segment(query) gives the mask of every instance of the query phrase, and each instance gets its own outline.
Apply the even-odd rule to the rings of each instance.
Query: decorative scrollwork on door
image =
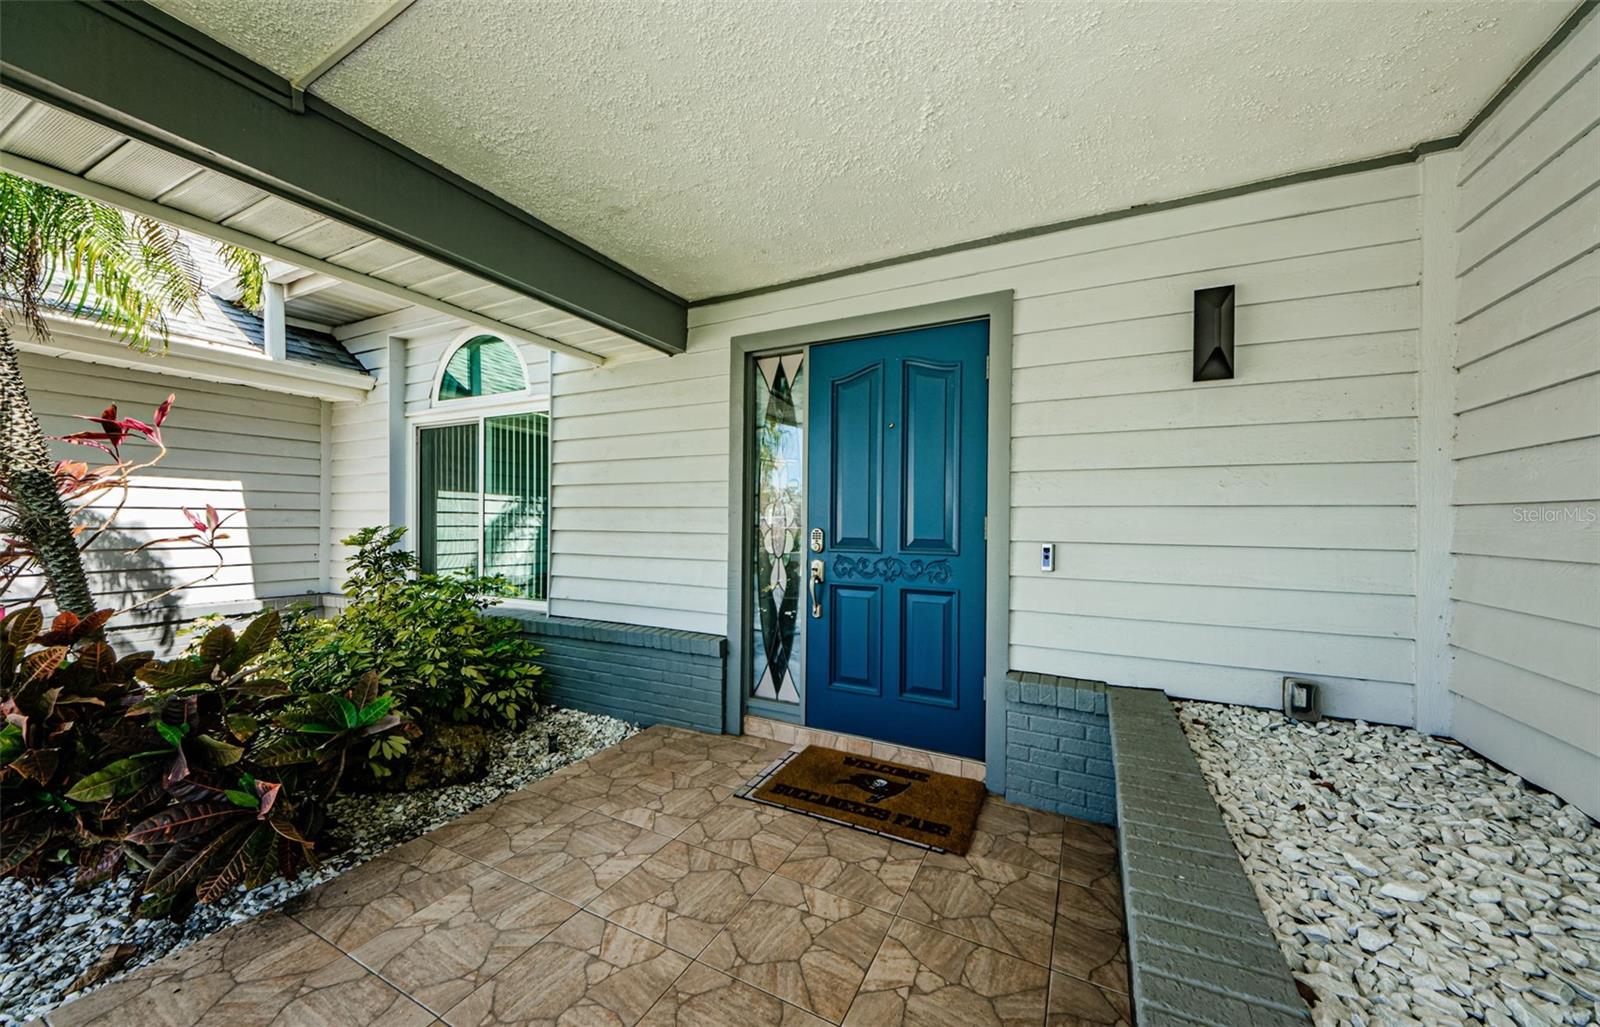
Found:
[[[917,559],[907,561],[892,557],[869,558],[865,557],[852,557],[836,554],[833,565],[834,577],[841,580],[880,580],[886,582],[904,581],[913,582],[923,581],[928,584],[939,585],[947,584],[952,578],[952,568],[948,560],[943,559],[928,561]]]

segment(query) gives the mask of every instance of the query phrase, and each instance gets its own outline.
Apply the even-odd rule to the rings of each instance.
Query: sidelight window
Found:
[[[757,357],[753,362],[752,443],[755,493],[751,567],[753,608],[751,619],[751,696],[794,705],[800,703],[803,656],[801,633],[805,560],[803,548],[804,353]]]

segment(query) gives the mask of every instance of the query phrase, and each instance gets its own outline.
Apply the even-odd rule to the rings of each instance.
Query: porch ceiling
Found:
[[[242,181],[7,89],[0,87],[0,167],[153,216],[202,235],[246,245],[262,253],[327,275],[317,290],[299,298],[290,287],[289,315],[334,327],[417,305],[594,362],[619,353],[641,351],[643,346],[615,332],[301,206]]]
[[[1396,152],[1458,132],[1572,11],[1572,2],[1313,3],[768,3],[686,0],[661,6],[557,0],[534,4],[419,0],[310,86],[313,94],[679,294],[703,299],[1045,224]],[[391,3],[313,4],[293,0],[155,0],[169,13],[291,79],[318,68]]]

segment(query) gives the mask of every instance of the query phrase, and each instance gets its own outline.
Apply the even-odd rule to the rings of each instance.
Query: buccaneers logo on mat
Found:
[[[867,792],[871,797],[865,801],[871,804],[876,804],[903,793],[910,787],[910,782],[892,782],[884,778],[865,773],[859,773],[836,782],[840,784],[848,784]]]

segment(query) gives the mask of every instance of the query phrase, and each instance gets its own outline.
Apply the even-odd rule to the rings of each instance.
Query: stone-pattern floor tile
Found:
[[[222,932],[53,1012],[51,1027],[103,1024],[463,1025],[588,1024],[723,1027],[913,1024],[1041,1024],[1069,1027],[1127,1027],[1127,959],[1114,830],[988,800],[969,857],[946,855],[733,797],[731,792],[789,749],[773,739],[705,735],[659,725],[371,861],[293,901],[287,910]]]
[[[1047,1027],[1132,1027],[1131,1003],[1127,995],[1101,988],[1087,982],[1058,973],[1051,973]]]
[[[530,1027],[534,1025],[634,1025],[689,965],[690,959],[590,914],[579,912],[445,1014],[444,1020],[453,1027]]]
[[[494,870],[486,870],[467,885],[419,911],[352,952],[352,957],[418,1002],[437,1012],[447,1011],[578,911],[576,906]]]
[[[588,811],[581,807],[557,801],[545,796],[517,793],[515,798],[507,796],[426,835],[429,840],[486,864],[493,865],[530,846],[562,824],[578,819]]]
[[[547,798],[562,802],[581,805],[586,801],[605,794],[616,787],[616,779],[597,768],[596,757],[566,766],[543,778],[524,787],[523,793]]]
[[[767,739],[748,737],[703,734],[670,727],[658,726],[640,733],[596,758],[601,772],[615,774],[620,766],[637,775],[666,771],[693,777],[702,775],[714,769],[740,766],[766,755],[783,752],[785,748]]]
[[[879,909],[896,912],[928,850],[846,826],[812,821],[813,827],[777,871],[780,875]]]
[[[1120,890],[1115,829],[1105,825],[1094,824],[1064,817],[1064,829],[1060,860],[1059,878],[1083,886]]]
[[[460,887],[481,872],[484,866],[423,836],[403,844],[291,900],[284,908],[295,920],[345,951],[352,950],[419,910]]]
[[[769,870],[776,870],[817,822],[811,818],[738,797],[732,797],[718,804],[677,837],[680,841]]]
[[[639,1027],[828,1027],[827,1022],[810,1013],[697,962],[689,967],[640,1021]]]
[[[1063,841],[1064,818],[1058,814],[1035,810],[991,798],[985,801],[976,824],[972,845],[967,854],[1011,863],[1033,872],[1054,876],[1058,872]]]
[[[623,744],[598,754],[589,761],[595,772],[614,778],[635,780],[659,773],[675,773],[690,777],[703,773],[716,765],[706,747],[678,739],[670,734],[656,735],[645,733],[629,739],[634,745]],[[744,759],[745,749],[735,750],[735,758]]]
[[[434,1015],[410,1000],[324,940],[282,914],[270,914],[260,919],[232,927],[48,1014],[54,1027],[110,1027],[131,1024],[159,1024],[175,1027],[252,1024],[271,1025],[334,1024],[421,1027],[433,1021]]]
[[[1058,887],[1057,914],[1058,919],[1065,918],[1093,929],[1116,934],[1125,933],[1125,916],[1121,892],[1075,885],[1070,882],[1061,882]]]
[[[1052,924],[1056,903],[1057,879],[1029,872],[1012,864],[982,858],[930,853],[924,860],[900,909],[901,916],[1041,965],[1050,964]]]
[[[621,879],[669,842],[669,838],[594,812],[589,812],[569,823],[562,824],[498,864],[496,869],[579,905],[589,902]]]
[[[843,1022],[844,1027],[1035,1027],[1045,1018],[1048,984],[1046,968],[922,925],[896,919]]]
[[[583,803],[595,811],[667,836],[676,837],[733,793],[733,787],[715,780],[672,772],[658,772],[622,790]]]
[[[836,1023],[843,1017],[891,923],[891,914],[773,875],[699,956],[700,961]]]
[[[768,871],[674,840],[585,906],[589,911],[686,955],[697,955],[770,876]]]
[[[1065,916],[1058,916],[1055,928],[1051,964],[1052,969],[1107,989],[1126,993],[1129,989],[1129,970],[1126,940],[1119,931],[1101,931]]]
[[[721,752],[714,758],[711,768],[696,775],[697,778],[737,789],[750,782],[790,751],[790,746],[784,743],[763,739],[746,739],[760,744],[739,759],[721,759]],[[738,754],[729,752],[726,756],[735,756]]]

